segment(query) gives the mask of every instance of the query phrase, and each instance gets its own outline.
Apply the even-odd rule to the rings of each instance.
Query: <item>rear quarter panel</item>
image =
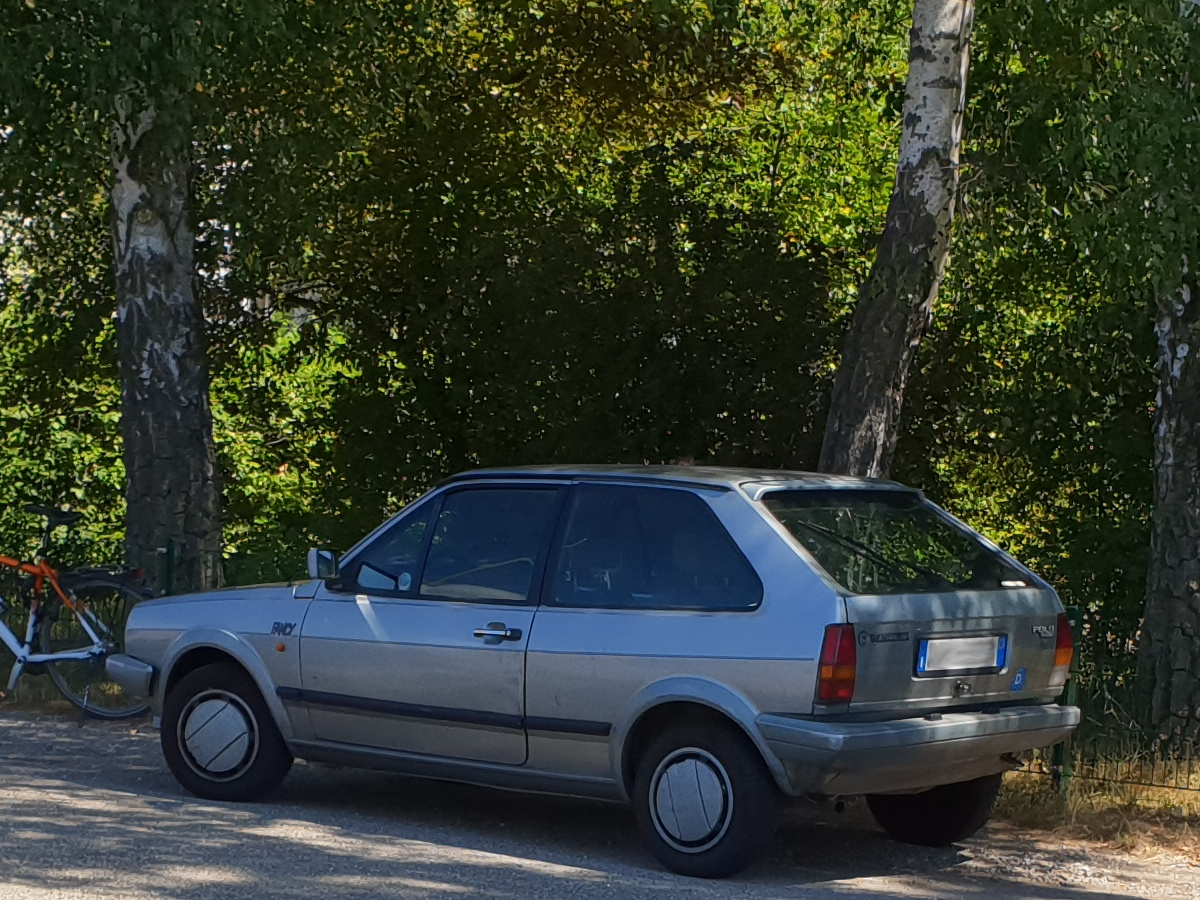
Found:
[[[529,767],[541,770],[619,779],[622,740],[638,716],[657,703],[688,699],[723,710],[750,728],[757,712],[810,713],[823,626],[842,616],[841,598],[815,573],[744,495],[737,492],[696,491],[716,513],[763,581],[763,601],[755,611],[717,612],[540,608],[532,625],[527,658],[526,714],[532,721],[551,720],[591,727],[593,734],[529,730]],[[605,725],[609,734],[596,734]]]

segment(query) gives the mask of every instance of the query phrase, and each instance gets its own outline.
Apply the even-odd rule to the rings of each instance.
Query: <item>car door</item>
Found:
[[[303,625],[301,640],[302,689],[297,700],[308,707],[314,735],[318,740],[468,760],[521,764],[527,759],[524,721],[525,653],[559,501],[559,489],[553,485],[480,484],[449,489],[420,504],[354,554],[336,583],[321,588]]]

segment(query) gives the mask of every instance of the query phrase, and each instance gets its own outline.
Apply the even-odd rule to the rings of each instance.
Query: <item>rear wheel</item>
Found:
[[[633,803],[638,828],[653,854],[667,868],[684,875],[712,878],[731,876],[747,867],[769,846],[774,834],[779,793],[757,750],[743,734],[722,723],[697,723],[671,728],[651,741],[642,755],[635,777]]]
[[[917,794],[893,795],[870,795],[866,797],[867,805],[878,823],[890,837],[898,841],[927,846],[945,846],[969,838],[987,823],[992,811],[1002,782],[1002,773],[967,781],[943,785]]]
[[[53,682],[66,699],[89,715],[107,719],[125,719],[141,715],[150,710],[145,698],[132,695],[108,677],[105,666],[107,657],[124,651],[125,625],[133,606],[150,595],[130,582],[104,575],[82,575],[73,577],[68,574],[60,577],[60,586],[79,603],[79,613],[67,608],[51,591],[39,625],[38,646],[45,653],[87,649],[95,643],[80,621],[83,616],[105,647],[84,659],[47,661],[45,667]]]
[[[161,738],[164,756],[175,778],[190,792],[206,799],[241,801],[260,799],[280,784],[294,761],[255,682],[239,667],[231,663],[213,663],[184,675],[165,697]]]

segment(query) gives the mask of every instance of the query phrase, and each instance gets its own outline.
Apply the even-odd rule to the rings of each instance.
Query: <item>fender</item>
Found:
[[[239,663],[253,679],[285,741],[290,745],[295,738],[290,720],[275,690],[275,686],[261,658],[254,648],[238,634],[227,630],[212,628],[194,628],[180,635],[168,646],[159,684],[167,685],[175,666],[181,657],[189,651],[200,648],[211,648],[223,651]],[[161,719],[161,707],[158,715]]]
[[[623,777],[622,762],[627,738],[639,719],[649,710],[667,703],[684,701],[708,707],[728,717],[738,725],[759,751],[771,774],[781,790],[788,794],[793,793],[782,762],[771,750],[756,725],[756,719],[760,712],[744,696],[721,683],[694,677],[669,677],[648,685],[636,695],[622,719],[614,724],[609,746],[611,769],[616,787],[624,801],[630,801]]]

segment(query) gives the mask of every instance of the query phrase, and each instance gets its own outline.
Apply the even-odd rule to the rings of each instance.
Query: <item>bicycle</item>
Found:
[[[60,573],[47,561],[52,531],[79,522],[82,514],[27,503],[25,511],[46,518],[40,547],[32,563],[0,555],[0,566],[12,568],[30,577],[20,592],[30,611],[22,643],[1,616],[9,609],[5,598],[0,595],[0,639],[16,657],[5,690],[0,692],[0,700],[12,692],[24,672],[43,668],[64,698],[88,715],[106,719],[134,718],[150,709],[144,699],[129,694],[106,676],[105,663],[109,656],[123,651],[125,622],[133,605],[152,596],[138,581],[136,572],[120,568],[80,568]]]

